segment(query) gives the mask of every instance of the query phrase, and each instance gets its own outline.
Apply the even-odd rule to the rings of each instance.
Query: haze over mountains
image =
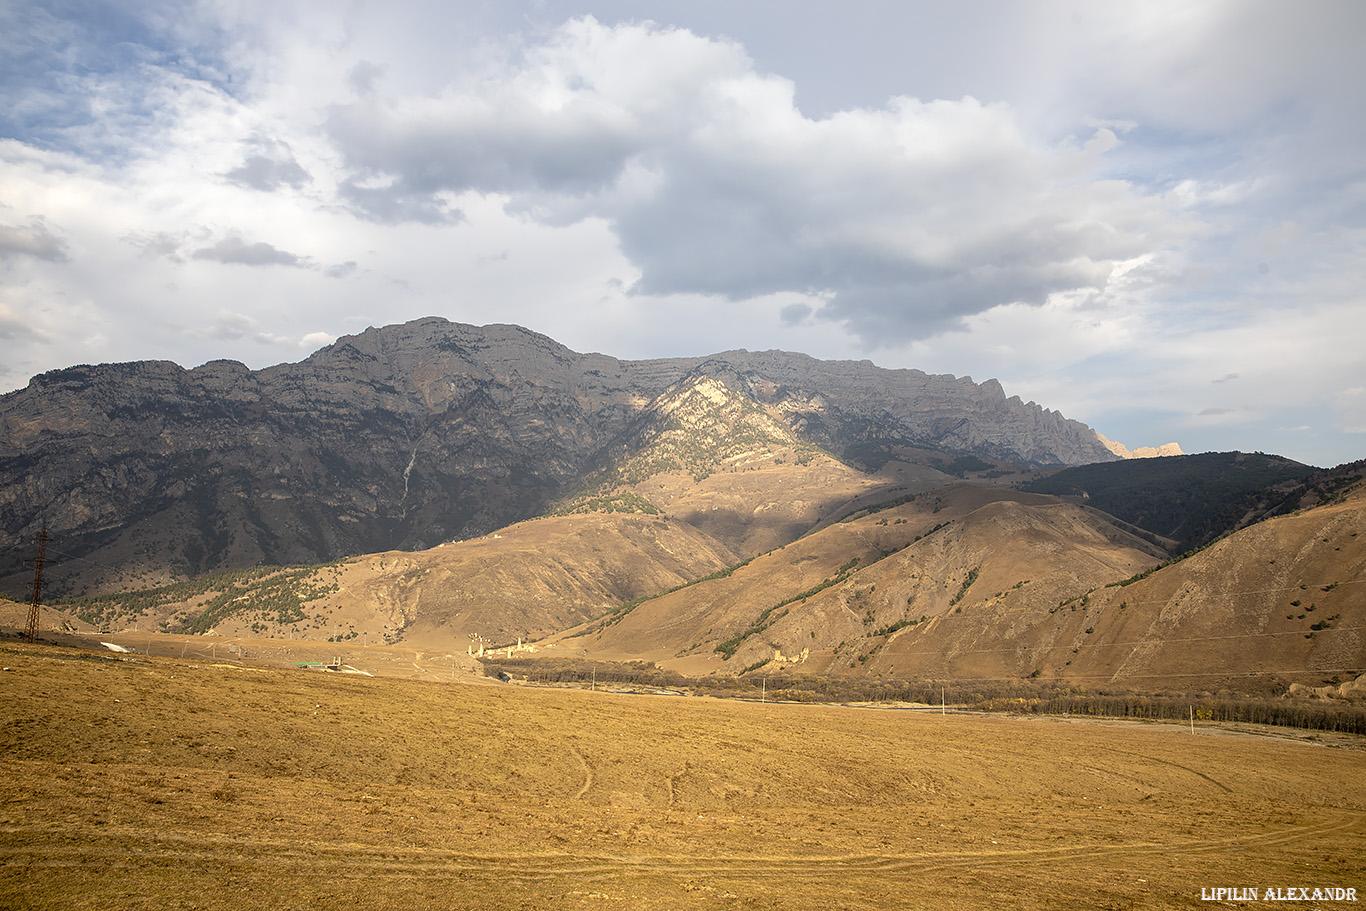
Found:
[[[517,326],[470,327],[430,318],[342,339],[302,362],[256,371],[221,361],[188,371],[164,362],[80,367],[46,374],[0,400],[0,515],[4,516],[7,591],[22,592],[22,561],[43,524],[61,544],[50,576],[65,595],[148,588],[235,566],[327,563],[68,604],[68,615],[107,628],[137,621],[173,631],[348,641],[360,636],[462,652],[474,636],[489,644],[532,643],[537,655],[647,661],[691,674],[781,670],[888,677],[1016,678],[1153,685],[1212,684],[1254,691],[1354,677],[1366,668],[1362,587],[1366,578],[1366,502],[1360,462],[1327,473],[1271,455],[1230,453],[1122,462],[1090,428],[1004,394],[998,384],[771,352],[634,362],[577,353]],[[1177,553],[1218,541],[1211,548],[1164,566]]]

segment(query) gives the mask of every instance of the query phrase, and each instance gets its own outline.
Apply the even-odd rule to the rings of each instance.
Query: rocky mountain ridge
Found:
[[[580,486],[655,401],[683,382],[704,376],[745,397],[781,423],[799,445],[822,449],[855,466],[873,471],[894,460],[938,467],[964,456],[1026,466],[1060,466],[1114,458],[1088,427],[1004,393],[999,383],[878,368],[868,362],[829,362],[791,353],[734,351],[704,357],[633,361],[577,352],[515,325],[477,327],[428,318],[342,338],[302,361],[256,370],[222,360],[188,370],[164,361],[72,367],[34,377],[27,387],[0,397],[0,587],[22,592],[27,545],[44,526],[63,542],[49,582],[55,594],[173,580],[224,567],[320,562],[351,554],[419,548],[478,535],[544,512]]]

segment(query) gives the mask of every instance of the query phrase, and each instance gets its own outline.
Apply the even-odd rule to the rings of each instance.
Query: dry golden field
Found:
[[[1335,745],[1176,725],[1117,724],[854,707],[782,705],[347,675],[195,658],[110,655],[10,640],[1,644],[0,907],[16,909],[791,909],[1196,908],[1214,888],[1351,888],[1366,901],[1366,752],[1348,740]],[[1296,902],[1291,907],[1355,907],[1347,902]]]

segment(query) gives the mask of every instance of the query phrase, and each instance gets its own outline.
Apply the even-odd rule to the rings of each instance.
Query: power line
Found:
[[[87,563],[115,572],[123,572],[124,568],[119,566],[99,561],[92,558],[70,554],[62,551],[55,550],[51,552],[53,556],[63,557],[69,560],[75,560]],[[63,561],[54,560],[51,555],[45,559],[45,563],[61,566]],[[33,561],[24,561],[26,563]]]
[[[1272,674],[1298,675],[1312,673],[1359,673],[1363,668],[1353,667],[1271,669],[1263,669],[1252,671],[1234,671],[1221,673],[1211,672],[1190,673],[1174,672],[1170,673],[1114,674],[1096,674],[1080,675],[1068,674],[1066,679],[1100,679],[1118,682],[1132,678],[1239,678],[1254,677]]]
[[[84,556],[75,555],[60,551],[54,551],[54,554],[65,558],[68,560],[74,560],[87,563],[117,572],[122,572],[126,568],[113,564],[107,563]]]

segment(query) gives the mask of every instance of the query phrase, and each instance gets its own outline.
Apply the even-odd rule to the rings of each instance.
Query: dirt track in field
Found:
[[[1206,907],[1202,887],[1353,887],[1366,899],[1366,752],[1163,725],[1070,724],[996,717],[451,684],[445,681],[354,676],[167,657],[109,656],[13,643],[1,645],[0,906],[11,908],[574,908],[654,909],[1111,908]]]

